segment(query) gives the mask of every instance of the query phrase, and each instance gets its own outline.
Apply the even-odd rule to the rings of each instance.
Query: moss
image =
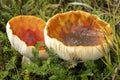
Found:
[[[0,3],[0,79],[5,80],[108,80],[112,79],[114,80],[115,78],[119,80],[120,79],[119,74],[119,69],[117,69],[120,65],[120,38],[118,28],[119,30],[119,24],[120,18],[119,20],[120,9],[119,5],[120,1],[118,0],[88,0],[60,0],[34,0],[36,1],[30,0],[1,0]],[[87,61],[83,63],[77,63],[70,61],[65,61],[59,58],[52,49],[48,50],[47,50],[50,55],[48,59],[46,60],[40,60],[38,59],[34,60],[39,62],[35,63],[34,61],[29,64],[25,64],[21,65],[22,55],[19,54],[10,44],[6,35],[5,25],[9,19],[17,15],[23,14],[34,15],[43,19],[47,21],[48,19],[57,13],[61,13],[63,12],[70,11],[71,10],[83,10],[97,15],[101,18],[109,23],[112,27],[115,33],[114,32],[115,36],[116,39],[114,44],[111,48],[111,50],[107,57],[108,57],[110,63],[108,63],[104,57],[98,60],[94,61]],[[76,5],[70,4],[72,5],[68,4],[75,1],[81,3],[87,4],[93,8],[93,10],[83,5],[82,6],[77,4]],[[55,4],[59,6],[54,6]],[[36,53],[37,55],[37,50]]]

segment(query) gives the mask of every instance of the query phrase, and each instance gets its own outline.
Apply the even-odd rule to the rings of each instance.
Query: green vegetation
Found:
[[[0,80],[113,80],[120,80],[120,0],[0,0]],[[98,60],[94,61],[87,61],[83,63],[79,63],[77,64],[74,62],[68,62],[63,60],[58,57],[52,49],[48,50],[47,50],[50,55],[50,57],[46,60],[39,60],[39,62],[34,61],[29,64],[21,64],[22,59],[22,55],[19,54],[10,44],[7,37],[5,27],[8,20],[15,16],[20,15],[33,15],[41,18],[46,21],[50,18],[57,13],[61,13],[66,12],[71,10],[83,10],[97,15],[102,19],[109,23],[111,26],[114,32],[114,36],[115,40],[114,39],[114,44],[109,53],[104,57]],[[33,51],[37,53],[37,48]]]

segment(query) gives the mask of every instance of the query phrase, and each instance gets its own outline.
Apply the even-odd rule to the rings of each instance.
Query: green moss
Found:
[[[119,80],[120,78],[120,74],[116,72],[118,71],[119,72],[120,70],[116,68],[120,67],[120,25],[120,9],[119,5],[120,1],[116,2],[118,0],[82,0],[79,2],[80,0],[34,0],[36,1],[30,0],[0,0],[0,80],[110,80],[115,78]],[[108,57],[109,63],[108,62],[104,57],[98,60],[94,61],[87,61],[83,63],[76,63],[72,61],[65,61],[59,58],[52,49],[48,50],[47,48],[47,50],[50,56],[47,60],[39,60],[36,56],[37,53],[38,55],[38,47],[41,45],[36,45],[36,49],[34,51],[35,55],[34,58],[30,64],[22,64],[21,66],[22,56],[11,46],[6,34],[5,26],[9,19],[17,15],[23,14],[26,15],[34,15],[43,19],[46,21],[50,18],[57,13],[62,13],[71,10],[83,10],[97,15],[102,19],[109,23],[113,29],[115,40],[114,44],[109,53]],[[75,1],[81,4],[71,4],[75,2]],[[88,7],[88,6],[92,7],[92,9]],[[82,2],[83,3],[85,4],[83,6]]]

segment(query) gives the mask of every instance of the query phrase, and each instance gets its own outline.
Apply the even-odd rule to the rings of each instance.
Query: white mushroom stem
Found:
[[[22,61],[21,65],[22,64],[26,63],[30,64],[31,60],[27,57],[23,56]]]

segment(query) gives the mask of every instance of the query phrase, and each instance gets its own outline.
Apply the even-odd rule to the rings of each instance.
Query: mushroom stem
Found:
[[[25,56],[24,57],[23,55],[21,64],[25,64],[26,63],[30,64],[30,60],[31,62],[30,58],[29,58]]]

